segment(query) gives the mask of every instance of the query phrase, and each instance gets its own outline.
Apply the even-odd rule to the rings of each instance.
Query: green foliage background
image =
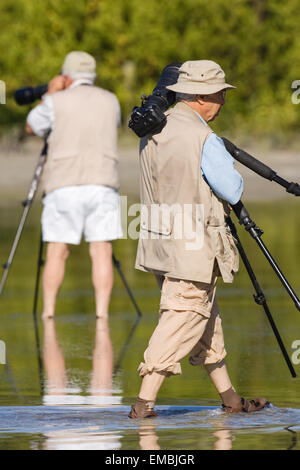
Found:
[[[13,99],[13,91],[20,86],[43,84],[59,72],[65,55],[72,50],[84,50],[94,55],[98,63],[98,85],[108,88],[117,94],[122,106],[124,129],[132,107],[140,102],[140,96],[144,93],[151,93],[164,67],[171,62],[198,59],[211,59],[217,61],[225,71],[229,82],[236,85],[238,89],[228,94],[227,104],[214,126],[217,131],[235,130],[240,135],[255,137],[271,136],[274,143],[290,141],[298,132],[300,113],[300,105],[292,104],[292,82],[300,78],[299,62],[300,58],[299,15],[300,9],[298,0],[232,0],[228,2],[220,0],[101,0],[3,0],[0,5],[1,28],[0,33],[1,54],[0,59],[0,78],[7,83],[7,105],[1,106],[0,127],[3,133],[6,127],[23,123],[29,108],[17,107]]]

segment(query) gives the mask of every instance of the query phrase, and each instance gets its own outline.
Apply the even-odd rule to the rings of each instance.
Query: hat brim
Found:
[[[195,94],[204,95],[213,94],[219,91],[227,89],[235,89],[236,87],[226,83],[220,84],[210,84],[210,85],[202,83],[196,83],[180,82],[173,85],[167,86],[166,88],[175,92],[182,93],[191,94]]]

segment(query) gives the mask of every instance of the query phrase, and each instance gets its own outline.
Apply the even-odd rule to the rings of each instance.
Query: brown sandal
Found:
[[[132,406],[129,414],[128,417],[134,419],[144,418],[148,418],[158,416],[158,413],[153,410],[141,410],[137,412],[134,406]]]
[[[252,400],[249,401],[243,398],[241,398],[241,404],[239,407],[235,407],[227,406],[223,404],[222,405],[223,410],[229,413],[245,412],[250,413],[248,412],[258,411],[264,408],[270,404],[265,398],[256,398]]]

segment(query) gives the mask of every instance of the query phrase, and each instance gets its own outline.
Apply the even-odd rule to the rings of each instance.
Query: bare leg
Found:
[[[224,360],[219,363],[215,364],[210,364],[204,365],[204,367],[208,373],[219,394],[222,399],[224,405],[235,408],[240,406],[241,398],[235,390],[231,383],[228,373],[226,365]]]
[[[150,401],[154,403],[156,399],[159,390],[166,376],[166,374],[165,373],[157,372],[153,371],[153,372],[146,375],[143,378],[139,394],[139,398],[143,399],[144,400]]]
[[[49,242],[47,248],[46,262],[43,273],[43,318],[52,318],[55,313],[55,308],[57,295],[64,278],[65,270],[65,263],[69,253],[68,245],[64,243]]]
[[[265,407],[268,403],[265,398],[256,398],[253,400],[249,401],[242,398],[239,395],[235,390],[230,381],[224,359],[223,361],[217,364],[211,364],[203,365],[209,374],[211,379],[220,395],[225,406],[226,411],[231,412],[235,412],[244,411],[248,412],[257,411]]]
[[[228,373],[226,365],[224,360],[219,363],[213,364],[208,364],[204,365],[204,367],[208,373],[219,394],[220,394],[232,387],[232,386]]]
[[[110,299],[113,283],[112,249],[112,245],[111,242],[90,242],[90,254],[92,261],[92,278],[95,291],[96,313],[97,318],[107,319]]]

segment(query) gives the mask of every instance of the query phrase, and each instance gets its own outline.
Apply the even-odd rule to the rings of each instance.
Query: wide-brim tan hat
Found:
[[[212,94],[225,89],[232,89],[236,87],[225,82],[225,73],[219,65],[213,61],[207,60],[199,60],[195,61],[188,61],[182,64],[179,70],[179,74],[177,82],[173,85],[167,86],[166,88],[175,92],[190,94]]]
[[[83,51],[73,51],[66,55],[62,68],[62,74],[69,75],[84,74],[88,74],[93,75],[96,71],[96,62],[94,58],[89,54]]]

